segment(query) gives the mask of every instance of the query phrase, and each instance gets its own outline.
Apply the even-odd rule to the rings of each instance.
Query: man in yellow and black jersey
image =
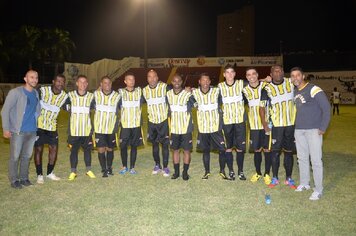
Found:
[[[152,143],[153,152],[153,156],[155,164],[152,174],[157,174],[163,172],[164,177],[170,177],[170,171],[168,167],[169,155],[169,140],[168,115],[168,105],[166,101],[166,94],[168,90],[167,83],[160,82],[156,71],[150,70],[147,75],[148,86],[144,87],[142,92],[145,100],[147,104],[148,120],[148,141]],[[162,170],[159,153],[159,146],[160,142],[162,144],[163,166],[163,171]]]
[[[42,163],[43,149],[45,144],[48,144],[48,148],[49,152],[48,156],[47,173],[47,178],[56,181],[61,180],[53,172],[57,158],[58,148],[57,118],[60,110],[67,98],[67,93],[63,90],[66,80],[64,75],[58,73],[53,80],[51,86],[44,86],[39,89],[39,93],[41,108],[41,112],[38,118],[37,123],[37,136],[38,138],[34,145],[34,160],[36,169],[37,177],[37,183],[43,185],[44,181]]]
[[[119,102],[119,106],[121,113],[120,128],[120,147],[121,153],[122,167],[119,173],[124,174],[129,171],[130,174],[137,174],[135,167],[136,160],[137,156],[137,147],[143,145],[142,128],[141,130],[142,120],[142,114],[141,110],[142,100],[142,91],[140,87],[135,87],[135,75],[129,72],[125,75],[124,80],[125,85],[126,83],[126,88],[119,89],[119,93],[122,99]],[[131,148],[130,157],[130,169],[128,169],[128,146],[132,147]]]
[[[171,139],[170,142],[171,149],[173,150],[173,155],[174,173],[171,178],[176,180],[180,175],[180,154],[179,152],[182,148],[184,152],[184,156],[183,163],[184,163],[182,175],[183,180],[188,180],[189,178],[188,171],[191,159],[193,125],[192,118],[191,110],[194,105],[194,103],[191,92],[184,90],[182,86],[183,82],[182,78],[179,74],[175,74],[172,79],[172,89],[167,92],[167,102],[169,106],[170,126]]]
[[[293,162],[293,155],[292,151],[295,149],[294,134],[294,125],[296,110],[293,98],[294,98],[294,86],[290,78],[284,78],[284,72],[282,66],[276,65],[271,67],[271,72],[272,82],[266,85],[261,95],[260,112],[261,117],[264,117],[266,112],[266,103],[269,102],[269,112],[272,126],[272,131],[268,126],[268,122],[262,119],[262,124],[266,132],[271,132],[272,138],[272,146],[271,151],[273,177],[269,187],[273,188],[275,186],[279,184],[278,173],[280,162],[280,153],[282,149],[284,152],[284,165],[286,172],[286,177],[285,184],[294,189],[296,188],[294,181],[291,177],[292,176]]]
[[[244,87],[243,92],[249,107],[248,113],[248,117],[250,128],[250,145],[254,152],[254,162],[256,173],[251,177],[251,182],[256,182],[262,178],[261,166],[262,160],[262,150],[264,151],[265,161],[265,171],[263,177],[265,184],[269,185],[271,181],[270,172],[271,166],[270,143],[270,137],[269,133],[266,133],[263,127],[262,123],[262,119],[268,120],[268,114],[264,117],[260,117],[259,110],[262,90],[263,90],[267,83],[258,80],[258,74],[255,68],[251,67],[246,69],[246,78],[250,84]]]
[[[84,151],[84,159],[86,167],[86,175],[92,178],[97,178],[91,170],[91,152],[93,144],[92,139],[93,129],[90,116],[90,110],[94,108],[94,94],[87,91],[88,83],[88,78],[84,75],[79,75],[76,81],[77,90],[72,91],[68,93],[68,98],[66,102],[67,108],[70,113],[68,142],[70,149],[70,156],[71,172],[68,178],[70,181],[74,180],[77,176],[78,153],[80,148],[82,147]]]
[[[108,175],[113,175],[112,166],[113,161],[114,157],[114,152],[113,150],[116,146],[116,134],[118,130],[117,117],[118,109],[118,105],[120,98],[120,94],[112,89],[112,81],[107,75],[101,78],[100,89],[95,91],[94,94],[95,107],[94,122],[95,142],[98,153],[98,157],[101,167],[103,173],[102,177],[108,177]]]
[[[220,173],[222,178],[227,179],[235,180],[235,173],[233,169],[233,156],[232,151],[235,147],[237,155],[236,159],[238,168],[238,176],[240,180],[247,180],[243,172],[244,156],[246,148],[246,128],[244,104],[243,90],[244,84],[244,80],[235,80],[236,73],[232,65],[227,65],[224,69],[224,73],[225,81],[218,84],[218,88],[219,87],[222,100],[223,118],[223,129],[227,147],[226,152],[226,162],[228,166],[229,170],[229,177],[226,176],[224,171]]]
[[[214,149],[219,151],[219,155],[220,173],[224,172],[225,164],[225,153],[226,149],[225,142],[222,130],[222,119],[220,110],[221,101],[219,89],[215,87],[210,87],[211,81],[209,74],[205,73],[201,73],[199,80],[199,88],[192,91],[192,94],[195,100],[195,104],[197,107],[197,118],[198,128],[197,149],[203,151],[203,162],[205,170],[205,174],[203,175],[202,179],[206,180],[210,175],[210,151]]]

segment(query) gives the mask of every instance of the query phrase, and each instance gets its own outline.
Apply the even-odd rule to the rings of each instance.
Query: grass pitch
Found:
[[[0,184],[0,235],[156,235],[160,234],[171,235],[261,235],[265,234],[280,235],[356,235],[356,211],[354,210],[356,197],[356,144],[354,136],[356,132],[356,106],[341,106],[341,116],[333,116],[329,129],[324,138],[324,182],[325,188],[323,198],[315,202],[308,199],[312,191],[297,193],[285,186],[281,185],[272,190],[267,188],[262,181],[253,184],[249,181],[225,181],[218,177],[218,156],[212,153],[211,167],[213,176],[206,181],[201,180],[203,169],[201,154],[193,152],[190,173],[191,178],[187,183],[181,179],[172,180],[161,175],[154,176],[150,174],[154,164],[150,146],[146,144],[145,148],[139,149],[136,167],[138,175],[119,175],[118,171],[121,164],[119,150],[115,151],[114,167],[115,176],[102,179],[96,151],[92,153],[93,172],[97,174],[97,179],[90,179],[86,176],[82,151],[80,154],[77,179],[71,183],[67,179],[70,170],[69,151],[66,146],[66,134],[67,114],[62,111],[59,121],[60,140],[58,161],[54,172],[63,179],[57,183],[45,179],[45,184],[30,187],[20,190],[11,189],[7,177],[7,164],[9,156],[9,142],[1,139]],[[253,155],[248,153],[245,157],[245,173],[249,178],[254,174]],[[30,180],[36,182],[35,168],[32,159],[30,169]],[[267,206],[264,201],[265,192],[271,194],[272,204]],[[295,161],[293,176],[299,183],[298,166]],[[43,167],[47,165],[47,149],[45,149]],[[284,175],[284,170],[281,164],[280,172],[281,180]]]

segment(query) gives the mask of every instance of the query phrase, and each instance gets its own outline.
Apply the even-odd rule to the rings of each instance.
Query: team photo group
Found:
[[[278,65],[271,67],[270,76],[260,80],[256,68],[251,67],[246,69],[246,79],[236,79],[236,72],[234,66],[226,65],[223,72],[225,80],[215,87],[211,85],[211,79],[208,73],[199,74],[199,88],[189,88],[184,86],[184,80],[181,75],[175,74],[171,79],[171,85],[160,81],[156,70],[149,70],[147,74],[148,85],[143,88],[135,87],[135,75],[129,72],[124,75],[125,87],[115,91],[112,87],[112,80],[106,76],[101,79],[99,88],[93,92],[88,92],[88,78],[84,75],[79,75],[76,80],[76,90],[68,92],[64,92],[66,77],[60,74],[55,77],[51,86],[38,87],[38,72],[29,69],[24,78],[25,84],[9,91],[1,112],[4,137],[10,140],[10,156],[8,166],[8,175],[11,187],[18,189],[33,185],[29,179],[30,161],[33,153],[37,177],[37,184],[44,184],[45,179],[56,181],[61,179],[53,173],[58,153],[58,142],[57,119],[61,109],[69,113],[67,142],[70,149],[70,170],[68,180],[74,182],[77,176],[78,154],[82,148],[88,178],[97,178],[92,169],[92,150],[96,149],[103,179],[116,173],[132,175],[139,174],[135,168],[139,147],[145,145],[144,139],[151,143],[153,162],[152,174],[177,179],[190,180],[189,169],[193,147],[193,125],[197,127],[196,150],[201,153],[204,170],[201,179],[208,180],[211,174],[210,157],[212,151],[218,152],[219,174],[221,178],[228,181],[248,179],[252,182],[263,181],[270,189],[282,183],[297,192],[311,189],[311,173],[314,187],[309,200],[319,200],[323,193],[323,173],[322,150],[323,136],[330,122],[330,105],[329,100],[321,88],[306,81],[302,68],[296,66],[290,70],[290,78],[285,77],[283,67]],[[244,163],[245,153],[249,150],[253,152],[255,173],[247,177],[244,172]],[[121,167],[117,172],[113,169],[114,151],[117,147],[121,160]],[[295,181],[292,175],[295,152],[297,157],[300,180]],[[42,158],[48,144],[48,161],[46,173],[43,173]],[[282,160],[286,175],[280,176],[279,167]],[[142,117],[142,107],[146,103],[148,117]],[[147,134],[143,134],[142,123],[147,120]],[[173,169],[169,166],[170,154],[172,152]],[[196,114],[196,122],[193,122],[193,114]],[[181,169],[181,155],[184,163]]]

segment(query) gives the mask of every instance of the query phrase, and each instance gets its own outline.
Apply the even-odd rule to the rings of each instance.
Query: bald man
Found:
[[[3,134],[4,138],[10,139],[10,156],[8,168],[8,174],[11,186],[16,189],[20,189],[24,186],[29,186],[33,185],[29,179],[29,165],[33,150],[34,144],[36,139],[37,123],[37,118],[40,113],[39,95],[35,88],[38,83],[38,73],[33,70],[29,70],[24,77],[25,85],[12,89],[7,96],[1,112],[2,120]]]

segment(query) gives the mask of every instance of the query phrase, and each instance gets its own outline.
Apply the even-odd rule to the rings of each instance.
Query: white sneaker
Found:
[[[319,192],[314,191],[310,197],[309,199],[312,200],[319,200],[320,199],[322,194],[318,193]]]
[[[301,192],[305,190],[309,190],[310,189],[310,185],[300,185],[294,190],[297,192]]]
[[[37,178],[37,184],[44,184],[44,180],[43,175],[38,175]]]
[[[61,179],[58,177],[52,172],[52,174],[51,172],[48,176],[47,174],[47,178],[48,178],[55,181],[59,181]]]

